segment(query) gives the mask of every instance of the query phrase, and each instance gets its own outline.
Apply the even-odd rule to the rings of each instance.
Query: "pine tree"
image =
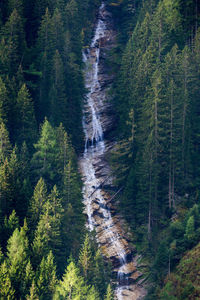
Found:
[[[12,285],[9,272],[9,268],[5,260],[0,266],[0,287],[1,285],[0,294],[0,298],[3,299],[8,299],[12,300],[16,299],[15,296],[15,291]]]
[[[2,68],[4,72],[8,72],[9,75],[14,75],[17,71],[23,55],[26,48],[25,36],[24,32],[22,19],[16,9],[14,9],[8,20],[2,30],[3,36],[3,40],[1,45],[2,49],[3,52],[5,56],[3,59],[2,64]]]
[[[33,232],[37,225],[43,212],[44,212],[44,206],[47,200],[47,188],[43,178],[40,178],[35,188],[32,199],[31,200],[28,212],[29,218],[30,227],[32,231]]]
[[[21,295],[24,297],[26,296],[27,292],[31,287],[33,278],[35,277],[35,274],[32,267],[30,260],[29,260],[26,266],[25,271],[24,277],[22,283],[21,281],[20,294]]]
[[[56,273],[56,269],[52,252],[50,250],[50,252],[46,258],[43,257],[43,258],[37,272],[38,272],[38,276],[37,274],[38,280],[37,279],[38,294],[40,295],[40,299],[52,299],[57,283]]]
[[[104,300],[113,300],[114,298],[113,294],[110,283],[107,288],[107,290]]]
[[[61,299],[63,300],[67,298],[72,299],[80,298],[83,299],[87,299],[86,295],[87,295],[88,288],[85,284],[83,277],[81,277],[78,269],[73,261],[72,260],[67,267],[66,271],[63,276],[62,280],[58,285],[57,284],[56,291],[53,298],[54,300]]]
[[[10,157],[9,156],[11,151],[11,146],[9,138],[8,132],[4,124],[4,123],[1,122],[0,125],[0,164],[5,162],[5,159]]]
[[[40,28],[38,34],[38,39],[37,44],[38,50],[40,54],[39,58],[40,64],[39,68],[42,73],[42,76],[40,82],[39,99],[40,121],[42,121],[43,120],[45,116],[49,117],[49,111],[48,107],[50,106],[49,100],[50,78],[51,71],[52,67],[52,59],[55,51],[53,41],[52,25],[50,13],[48,8],[46,8],[46,12],[42,19]]]
[[[39,298],[36,285],[34,281],[33,280],[30,290],[30,294],[26,296],[26,300],[39,300]]]
[[[13,233],[16,228],[20,229],[19,228],[19,219],[17,215],[16,214],[15,210],[13,210],[8,219],[8,216],[5,216],[4,222],[3,233],[3,238],[1,244],[5,246],[8,239]]]
[[[7,245],[8,254],[7,252],[8,258],[9,272],[11,280],[13,286],[16,291],[16,296],[21,294],[22,284],[24,282],[26,275],[26,268],[28,261],[28,240],[26,236],[26,229],[27,228],[23,227],[19,230],[17,227],[8,241],[8,247]]]
[[[15,8],[21,17],[23,16],[23,1],[21,0],[8,0],[7,6],[8,16],[12,13]]]
[[[90,242],[88,233],[87,233],[84,241],[84,245],[83,243],[82,248],[80,251],[79,258],[79,263],[80,269],[85,279],[89,281],[88,282],[90,281],[92,274],[91,275],[92,267],[92,251]]]
[[[74,162],[76,158],[75,159],[75,154],[71,144],[70,138],[69,137],[63,126],[62,122],[56,130],[56,135],[58,150],[56,161],[56,165],[57,171],[60,176],[60,180],[62,180],[63,174],[64,171],[66,166],[70,159]]]
[[[2,122],[6,124],[8,121],[8,116],[10,107],[9,106],[9,101],[8,92],[6,88],[6,86],[3,81],[1,77],[0,78],[0,122]]]
[[[110,275],[109,270],[107,267],[105,270],[105,267],[102,255],[99,248],[97,250],[94,257],[93,269],[92,272],[93,276],[92,281],[98,291],[99,291],[100,295],[102,295],[104,294],[106,289],[107,283],[109,280]]]
[[[4,164],[1,166],[0,171],[0,188],[1,194],[0,205],[1,209],[0,210],[3,216],[4,215],[9,215],[14,207],[13,202],[14,188],[12,184],[12,177],[9,166],[9,163],[6,157]]]
[[[48,198],[48,200],[45,204],[44,211],[40,218],[38,225],[35,232],[35,237],[33,243],[33,249],[35,260],[35,264],[40,263],[43,257],[47,255],[51,249],[55,257],[57,264],[59,261],[59,268],[63,267],[62,266],[63,260],[62,251],[61,246],[62,248],[61,231],[61,224],[63,216],[63,211],[61,203],[62,201],[58,193],[56,186],[55,185]]]
[[[96,287],[92,286],[87,294],[87,299],[90,300],[96,300],[94,299],[100,300],[100,297],[98,291],[94,288]]]
[[[64,32],[64,26],[63,24],[61,12],[63,10],[59,10],[58,6],[62,6],[61,2],[59,5],[57,3],[57,8],[56,8],[52,17],[52,24],[53,34],[54,42],[53,40],[54,45],[54,49],[58,51],[61,54],[63,50]]]
[[[29,92],[25,84],[24,84],[20,90],[18,94],[17,101],[18,118],[17,122],[16,139],[17,140],[19,144],[21,144],[25,141],[26,142],[29,149],[30,149],[36,137],[36,123],[33,104],[30,97]]]
[[[48,121],[46,118],[41,128],[40,137],[38,141],[34,146],[37,152],[33,155],[32,164],[38,177],[42,177],[46,180],[48,184],[54,179],[55,175],[54,170],[56,154],[56,140],[55,133],[54,129]]]
[[[64,127],[68,128],[67,127],[68,112],[67,108],[68,106],[67,101],[67,97],[65,91],[64,73],[62,60],[58,51],[57,49],[53,59],[53,63],[51,81],[50,97],[49,95],[51,109],[50,110],[50,115],[54,125],[57,126],[62,122],[63,122]]]
[[[187,240],[192,242],[193,238],[194,240],[195,233],[194,218],[194,216],[190,216],[187,222],[185,234],[184,236]]]

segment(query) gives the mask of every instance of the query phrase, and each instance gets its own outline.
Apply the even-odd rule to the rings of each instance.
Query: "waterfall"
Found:
[[[106,204],[105,196],[101,188],[98,188],[105,178],[97,177],[95,167],[101,160],[106,151],[106,146],[102,127],[101,112],[104,108],[104,102],[106,95],[101,86],[99,74],[101,47],[101,43],[103,39],[107,38],[108,32],[106,17],[104,17],[105,11],[105,5],[103,2],[100,7],[94,37],[89,48],[83,51],[83,60],[85,64],[85,86],[88,92],[85,101],[83,112],[83,126],[85,137],[85,150],[81,159],[80,164],[84,183],[83,192],[83,196],[85,208],[85,212],[88,218],[88,227],[90,231],[101,227],[101,235],[97,233],[97,240],[101,246],[102,238],[107,244],[107,251],[111,253],[110,256],[115,256],[118,262],[117,275],[117,279],[118,285],[116,289],[116,295],[117,299],[138,299],[136,298],[128,298],[123,296],[123,291],[129,289],[128,284],[128,271],[125,266],[128,266],[125,245],[122,241],[122,236],[113,219],[111,213]],[[99,218],[95,218],[95,205],[97,206]]]

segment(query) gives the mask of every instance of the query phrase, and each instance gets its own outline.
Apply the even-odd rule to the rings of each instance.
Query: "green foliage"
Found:
[[[53,190],[52,190],[44,207],[44,211],[40,218],[40,219],[35,232],[35,237],[33,243],[33,251],[35,259],[35,263],[41,261],[42,257],[46,256],[51,249],[56,259],[56,262],[59,262],[62,256],[61,247],[62,243],[61,236],[61,225],[63,214],[63,209],[61,203],[62,200],[60,198],[56,186],[54,186]]]
[[[53,168],[54,168],[55,163],[56,145],[56,141],[55,132],[53,128],[46,118],[41,128],[40,137],[38,141],[34,146],[36,150],[36,151],[33,156],[32,163],[37,173],[38,177],[41,176],[45,179],[50,182],[54,179],[55,175]]]
[[[50,252],[46,258],[46,260],[43,256],[43,258],[37,272],[38,272],[38,276],[37,274],[38,280],[37,279],[38,294],[40,295],[40,299],[52,299],[56,286],[57,282],[56,273],[56,268],[55,266],[52,252],[50,250]]]
[[[109,284],[107,288],[106,296],[105,296],[104,300],[113,300],[114,298],[114,297],[110,284]]]
[[[118,44],[118,55],[115,62],[118,67],[113,89],[114,96],[113,103],[118,122],[116,132],[118,138],[117,145],[109,158],[116,177],[116,183],[119,188],[124,185],[123,193],[120,202],[120,208],[134,233],[135,241],[145,256],[149,259],[151,267],[150,276],[155,288],[149,294],[150,299],[158,296],[158,291],[168,273],[173,270],[182,257],[183,253],[198,243],[199,235],[199,206],[192,207],[199,199],[199,160],[196,150],[199,143],[199,111],[197,104],[199,97],[196,93],[199,88],[199,35],[198,27],[200,6],[195,1],[189,1],[184,7],[184,1],[174,1],[168,0],[135,2],[136,12],[132,11],[136,21],[127,15],[128,1],[109,1],[110,5],[118,24],[119,31]],[[162,299],[172,299],[173,289],[169,284],[169,296],[165,293]],[[129,32],[127,24],[133,24]],[[188,297],[187,292],[183,299]]]
[[[62,280],[57,287],[53,299],[64,299],[68,298],[75,299],[79,297],[79,298],[86,299],[88,288],[84,282],[84,281],[83,277],[81,277],[78,269],[73,261],[72,261],[68,266]]]
[[[29,1],[3,0],[0,5],[0,159],[0,242],[2,249],[0,253],[0,299],[51,299],[59,285],[56,272],[61,277],[66,266],[66,262],[71,252],[77,260],[85,229],[85,218],[82,213],[82,185],[77,164],[77,158],[74,148],[79,151],[82,147],[82,103],[85,93],[83,78],[82,49],[83,43],[91,39],[94,20],[100,1],[61,0]],[[91,274],[87,284],[77,270],[77,284],[73,289],[73,296],[85,299],[100,299],[105,291],[102,277],[100,273],[104,268],[102,257],[93,251],[91,260],[95,260],[97,276],[93,279]],[[94,263],[91,267],[94,273]],[[19,226],[24,223],[24,227]],[[27,216],[28,228],[26,223]]]
[[[1,35],[2,39],[1,46],[0,55],[2,59],[1,62],[1,68],[5,75],[8,72],[9,75],[14,75],[17,70],[23,55],[26,48],[25,35],[24,33],[22,20],[17,10],[15,9],[14,9],[5,25],[3,26]]]
[[[89,235],[87,234],[85,238],[85,239],[84,243],[80,252],[79,259],[79,263],[80,269],[83,275],[86,280],[89,280],[92,274],[91,275],[92,263],[92,256],[91,247],[89,239]]]
[[[7,299],[14,300],[15,298],[15,291],[12,286],[9,274],[8,266],[7,266],[6,262],[3,262],[0,267],[0,282],[1,286],[0,295],[2,299]]]
[[[30,148],[35,140],[36,136],[36,123],[33,104],[30,98],[30,96],[27,88],[25,84],[21,87],[21,88],[18,94],[17,99],[17,112],[18,110],[17,118],[18,116],[16,127],[16,133],[17,137],[16,140],[17,140],[20,145],[24,142],[26,142],[30,150]]]
[[[4,124],[4,123],[1,122],[0,125],[0,164],[4,162],[5,162],[6,157],[9,157],[9,155],[11,151],[11,146],[8,134],[8,132]]]
[[[6,123],[8,120],[9,104],[8,92],[4,83],[1,77],[0,78],[0,121]]]
[[[184,235],[187,240],[192,240],[194,237],[194,229],[195,231],[194,224],[194,217],[193,216],[189,217],[189,218],[187,222],[185,235]]]
[[[195,248],[187,253],[181,260],[174,274],[173,272],[167,279],[167,282],[161,292],[161,299],[198,299],[200,295],[199,292],[199,280],[197,274],[198,273],[200,260],[199,259],[199,250],[200,248],[199,243]]]
[[[28,210],[29,218],[29,222],[32,230],[34,230],[36,227],[44,210],[44,204],[46,203],[47,199],[47,188],[43,178],[40,178],[35,188],[33,196],[30,202],[29,211]]]

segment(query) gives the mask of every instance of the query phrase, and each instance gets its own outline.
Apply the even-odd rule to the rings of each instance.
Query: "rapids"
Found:
[[[115,274],[117,285],[115,292],[116,298],[120,300],[127,299],[142,299],[145,293],[143,289],[137,281],[140,281],[141,274],[137,269],[137,265],[133,257],[132,253],[120,227],[119,218],[113,217],[107,204],[110,197],[102,188],[98,188],[105,180],[107,175],[111,181],[109,174],[110,172],[108,164],[103,160],[108,147],[104,137],[104,131],[107,125],[105,114],[109,105],[106,92],[109,87],[109,83],[105,84],[105,78],[106,74],[102,74],[101,51],[108,45],[112,46],[114,36],[110,23],[111,16],[108,12],[104,3],[102,3],[99,10],[94,37],[89,48],[83,51],[83,60],[85,64],[85,86],[88,91],[83,110],[83,126],[85,137],[85,149],[83,155],[80,159],[80,166],[84,182],[83,193],[84,203],[88,221],[88,227],[91,231],[95,229],[97,240],[105,257],[111,260],[113,267],[113,274]]]

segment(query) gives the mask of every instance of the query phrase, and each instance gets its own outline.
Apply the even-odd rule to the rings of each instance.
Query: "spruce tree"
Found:
[[[85,283],[83,277],[80,276],[80,274],[79,270],[73,261],[72,260],[67,267],[66,271],[63,276],[62,281],[60,281],[56,288],[56,291],[53,298],[54,300],[61,299],[63,300],[67,298],[72,299],[80,298],[83,299],[87,299],[86,294],[87,296],[88,288]]]
[[[79,266],[82,273],[86,281],[87,280],[89,282],[91,278],[92,274],[92,251],[89,236],[87,233],[84,241],[84,245],[83,243],[82,248],[80,251],[79,258]]]
[[[62,121],[64,126],[66,129],[67,127],[68,112],[67,107],[68,107],[67,98],[65,90],[64,73],[62,60],[58,51],[57,49],[56,51],[53,60],[52,74],[51,79],[51,86],[49,98],[50,100],[50,115],[54,126],[58,126]]]
[[[47,257],[43,257],[43,258],[39,267],[37,271],[38,275],[37,276],[38,279],[37,280],[38,294],[40,295],[40,299],[52,299],[57,283],[56,273],[56,269],[52,252],[50,251]]]
[[[0,284],[1,288],[0,291],[0,297],[3,299],[8,299],[12,300],[16,299],[15,296],[15,291],[13,286],[12,285],[10,276],[9,271],[9,267],[5,260],[0,266]]]
[[[32,164],[35,170],[37,177],[44,177],[48,184],[51,183],[55,176],[54,168],[57,149],[56,148],[56,142],[55,131],[54,129],[48,121],[46,118],[45,120],[41,127],[40,137],[38,141],[34,146],[37,152],[33,154]]]
[[[18,113],[17,118],[18,116],[17,122],[16,139],[21,146],[23,142],[26,142],[29,149],[31,149],[33,142],[35,142],[36,134],[36,123],[33,104],[31,100],[29,92],[25,84],[24,84],[20,90],[17,97],[17,109]]]
[[[26,48],[25,36],[24,31],[22,19],[16,9],[14,9],[8,20],[4,26],[2,30],[3,39],[2,50],[3,52],[4,50],[5,58],[4,56],[2,67],[4,72],[8,72],[9,75],[13,76],[17,71],[23,55]]]
[[[36,285],[34,279],[33,281],[30,289],[30,293],[26,296],[26,300],[39,300],[39,298]]]
[[[35,264],[40,263],[43,257],[47,255],[51,249],[58,264],[59,262],[59,271],[62,266],[63,261],[62,250],[61,228],[61,224],[63,216],[63,209],[61,204],[62,200],[59,196],[56,186],[55,185],[48,198],[48,200],[45,204],[43,213],[40,218],[40,220],[37,226],[33,243],[33,252],[35,260]]]
[[[9,106],[9,102],[8,92],[6,86],[3,81],[1,77],[0,78],[0,122],[2,122],[6,124],[8,121],[8,116],[10,107]]]
[[[104,300],[113,300],[114,298],[113,292],[112,291],[110,283],[107,288],[107,290]]]
[[[26,276],[26,268],[28,261],[28,240],[26,236],[26,230],[23,226],[20,230],[17,227],[8,241],[7,252],[8,258],[9,272],[11,280],[13,286],[16,291],[16,297],[19,297],[23,288],[22,286]]]
[[[4,123],[1,122],[0,125],[0,164],[5,162],[5,159],[10,157],[9,156],[11,151],[11,146],[9,138],[9,135],[7,130],[4,124]]]
[[[33,232],[37,225],[44,211],[44,204],[46,203],[47,199],[47,188],[43,178],[40,178],[34,190],[33,196],[30,202],[29,210],[28,211],[30,227],[32,231]]]

